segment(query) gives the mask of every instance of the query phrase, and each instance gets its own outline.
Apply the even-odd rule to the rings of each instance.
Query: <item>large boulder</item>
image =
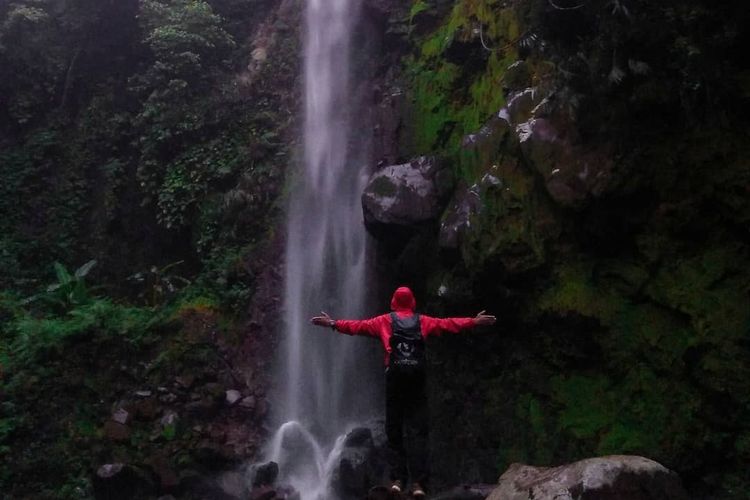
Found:
[[[608,456],[582,460],[574,463],[557,467],[536,467],[515,463],[499,478],[499,485],[487,499],[490,500],[687,500],[687,495],[677,475],[655,461],[639,456]]]
[[[345,500],[351,500],[364,498],[371,487],[384,483],[386,478],[385,439],[381,432],[375,432],[369,427],[355,428],[346,436],[338,462],[338,466],[334,469],[331,483],[339,498]],[[374,426],[376,431],[380,430],[379,426]]]
[[[575,138],[577,134],[570,124],[547,118],[533,118],[516,126],[516,131],[524,158],[544,179],[546,188],[551,197],[561,205],[568,207],[579,207],[590,198],[600,197],[610,185],[613,174],[613,161],[606,145],[596,149],[580,146]]]
[[[409,227],[437,219],[442,211],[444,199],[449,189],[449,175],[434,157],[418,157],[408,163],[384,167],[371,176],[362,196],[362,200],[365,222],[368,228],[377,234],[380,229],[387,228],[391,229]]]
[[[502,188],[502,181],[497,177],[489,173],[484,175],[480,182],[468,187],[459,188],[454,194],[450,201],[441,221],[438,241],[441,248],[448,249],[458,249],[466,232],[470,229],[472,218],[481,212],[482,204],[481,193],[494,187]]]
[[[502,141],[509,137],[512,144],[517,146],[525,164],[543,179],[547,192],[559,205],[570,208],[579,208],[591,199],[601,196],[612,186],[615,166],[611,146],[607,144],[584,142],[574,116],[574,103],[576,98],[563,91],[548,95],[537,87],[529,87],[524,89],[511,92],[508,96],[506,106],[493,116],[476,132],[465,136],[462,145],[464,149],[477,151],[482,155],[492,156]],[[522,74],[514,86],[525,80]],[[512,65],[522,73],[522,65]]]

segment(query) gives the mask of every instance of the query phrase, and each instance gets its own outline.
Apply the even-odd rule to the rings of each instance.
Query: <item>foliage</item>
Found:
[[[234,40],[222,27],[222,21],[205,1],[181,0],[166,2],[146,0],[141,3],[140,24],[146,35],[144,40],[153,54],[153,64],[143,72],[130,78],[130,88],[144,98],[142,108],[135,118],[135,124],[141,131],[139,140],[142,153],[138,175],[141,183],[148,193],[155,193],[162,183],[162,164],[176,151],[202,131],[206,124],[209,103],[203,96],[226,63],[222,56],[234,47]],[[167,178],[167,193],[176,188],[174,179]],[[204,160],[194,150],[187,161]],[[186,182],[192,181],[199,184],[199,179],[185,178]]]
[[[636,453],[655,458],[679,473],[692,493],[739,499],[750,483],[745,467],[749,380],[748,241],[745,234],[750,206],[740,193],[750,177],[747,161],[747,109],[741,28],[748,15],[738,1],[717,6],[701,0],[685,2],[585,2],[580,9],[565,10],[541,1],[506,3],[483,1],[455,2],[447,11],[440,2],[414,1],[409,15],[410,53],[403,65],[413,103],[413,151],[446,154],[479,199],[456,254],[449,251],[424,284],[461,283],[472,292],[454,304],[451,297],[432,292],[431,307],[494,309],[503,320],[496,339],[482,340],[481,347],[447,341],[435,347],[438,383],[435,449],[465,449],[478,440],[495,444],[494,469],[482,479],[491,480],[514,460],[551,466],[596,454]],[[615,177],[609,189],[573,211],[556,205],[545,188],[546,179],[523,163],[523,146],[501,127],[479,151],[463,149],[462,137],[478,131],[503,104],[508,90],[516,90],[530,84],[549,97],[542,112],[549,118],[561,113],[571,117],[571,132],[580,148],[611,146]],[[452,458],[439,461],[444,476],[456,481],[475,473],[475,467]],[[526,72],[507,90],[509,64],[521,60]],[[492,175],[499,183],[486,184],[483,176]]]
[[[171,298],[182,288],[190,284],[190,281],[172,271],[176,267],[184,263],[184,261],[178,261],[159,268],[153,265],[149,270],[139,272],[129,277],[128,280],[140,285],[142,289],[139,294],[139,298],[152,307],[162,305]]]
[[[48,285],[44,293],[29,298],[26,302],[30,302],[39,299],[43,300],[51,304],[59,306],[65,310],[71,307],[85,304],[91,300],[91,297],[84,280],[96,264],[96,260],[91,260],[76,269],[72,275],[60,262],[54,262],[54,271],[58,282]]]
[[[68,342],[81,340],[95,336],[125,335],[133,341],[137,341],[147,332],[153,313],[145,310],[120,306],[106,299],[96,299],[87,304],[77,306],[61,316],[35,317],[26,315],[19,318],[11,328],[13,339],[10,349],[11,365],[22,365],[43,362],[45,358],[61,354]]]
[[[296,48],[296,33],[290,32],[277,42],[278,60],[257,69],[255,97],[248,99],[249,83],[235,74],[247,66],[248,50],[238,50],[239,44],[268,12],[270,4],[248,0],[127,0],[110,4],[91,0],[71,2],[44,2],[20,0],[0,7],[0,65],[9,72],[0,84],[0,126],[4,139],[0,143],[0,265],[0,286],[33,290],[54,262],[79,262],[84,255],[97,257],[101,276],[117,284],[136,271],[178,260],[188,261],[184,275],[196,273],[201,259],[248,244],[256,229],[265,233],[280,183],[285,145],[279,138],[289,119],[289,110],[279,102],[294,95],[280,91],[279,82],[293,78],[296,67],[284,59]],[[242,203],[223,203],[226,197]]]
[[[145,370],[142,360],[167,359],[148,375],[172,381],[177,367],[189,370],[215,363],[225,365],[203,339],[183,339],[176,326],[204,313],[223,328],[246,312],[254,281],[249,255],[261,248],[272,230],[286,159],[286,128],[293,123],[298,45],[294,11],[273,25],[275,36],[267,40],[270,60],[247,73],[250,44],[276,3],[256,0],[144,0],[100,1],[16,0],[0,4],[0,153],[0,359],[0,457],[11,451],[14,461],[0,460],[0,489],[14,497],[64,498],[91,496],[90,471],[105,450],[138,456],[159,445],[186,446],[182,430],[166,428],[151,446],[149,432],[138,430],[129,446],[102,442],[100,425],[109,415],[109,399],[134,383],[132,372]],[[90,264],[76,272],[57,263],[79,263],[96,259],[96,286],[91,286]],[[202,316],[185,328],[191,336],[203,325]],[[53,268],[56,282],[46,287]]]
[[[417,115],[414,122],[415,136],[415,150],[421,153],[438,150],[453,155],[458,155],[458,148],[464,135],[474,131],[504,104],[504,96],[501,90],[504,70],[516,59],[516,51],[512,42],[519,36],[519,23],[513,8],[502,8],[496,0],[466,1],[455,2],[451,11],[436,30],[418,38],[419,49],[417,54],[406,61],[406,72],[413,82],[411,86]],[[484,36],[496,46],[497,50],[482,47]],[[413,16],[426,9],[417,1],[413,6]],[[467,55],[478,61],[476,65],[461,64]]]
[[[7,180],[0,189],[2,196],[0,207],[5,215],[0,223],[3,236],[0,242],[0,256],[6,264],[0,272],[2,283],[22,285],[35,274],[28,271],[30,267],[36,271],[56,260],[67,260],[77,248],[76,237],[80,227],[81,212],[86,206],[86,186],[81,168],[77,166],[69,169],[57,170],[58,162],[64,162],[69,153],[64,150],[62,134],[52,125],[49,129],[39,130],[29,135],[24,142],[15,147],[0,151],[0,175]],[[54,212],[46,214],[49,206],[55,206]]]

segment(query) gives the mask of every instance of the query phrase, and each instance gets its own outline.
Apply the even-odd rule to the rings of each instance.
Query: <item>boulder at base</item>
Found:
[[[379,228],[409,227],[438,218],[442,211],[444,199],[450,186],[448,171],[442,170],[434,157],[419,157],[405,164],[387,166],[375,172],[371,177],[362,195],[362,200],[365,222],[370,231],[377,232]]]
[[[570,464],[557,467],[536,467],[515,463],[499,478],[499,485],[488,498],[488,500],[659,500],[688,500],[678,475],[656,462],[640,456],[607,456],[587,459]]]
[[[382,425],[373,424],[373,428],[366,427],[356,428],[346,436],[338,462],[338,466],[334,468],[331,484],[339,499],[344,500],[355,500],[365,498],[369,488],[386,483],[385,439]]]

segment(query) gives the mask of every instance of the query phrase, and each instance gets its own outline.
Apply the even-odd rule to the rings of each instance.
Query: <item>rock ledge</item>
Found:
[[[535,467],[516,463],[511,465],[507,471],[500,477],[498,486],[487,500],[648,500],[687,500],[687,495],[677,475],[657,462],[640,456],[607,456],[587,459],[557,467]]]

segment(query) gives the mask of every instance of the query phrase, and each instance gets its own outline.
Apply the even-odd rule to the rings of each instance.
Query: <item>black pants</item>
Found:
[[[427,454],[429,429],[425,379],[424,371],[405,372],[390,368],[386,372],[386,433],[388,441],[388,459],[392,480],[401,480],[405,486],[410,478],[424,487],[428,479],[428,458]]]

